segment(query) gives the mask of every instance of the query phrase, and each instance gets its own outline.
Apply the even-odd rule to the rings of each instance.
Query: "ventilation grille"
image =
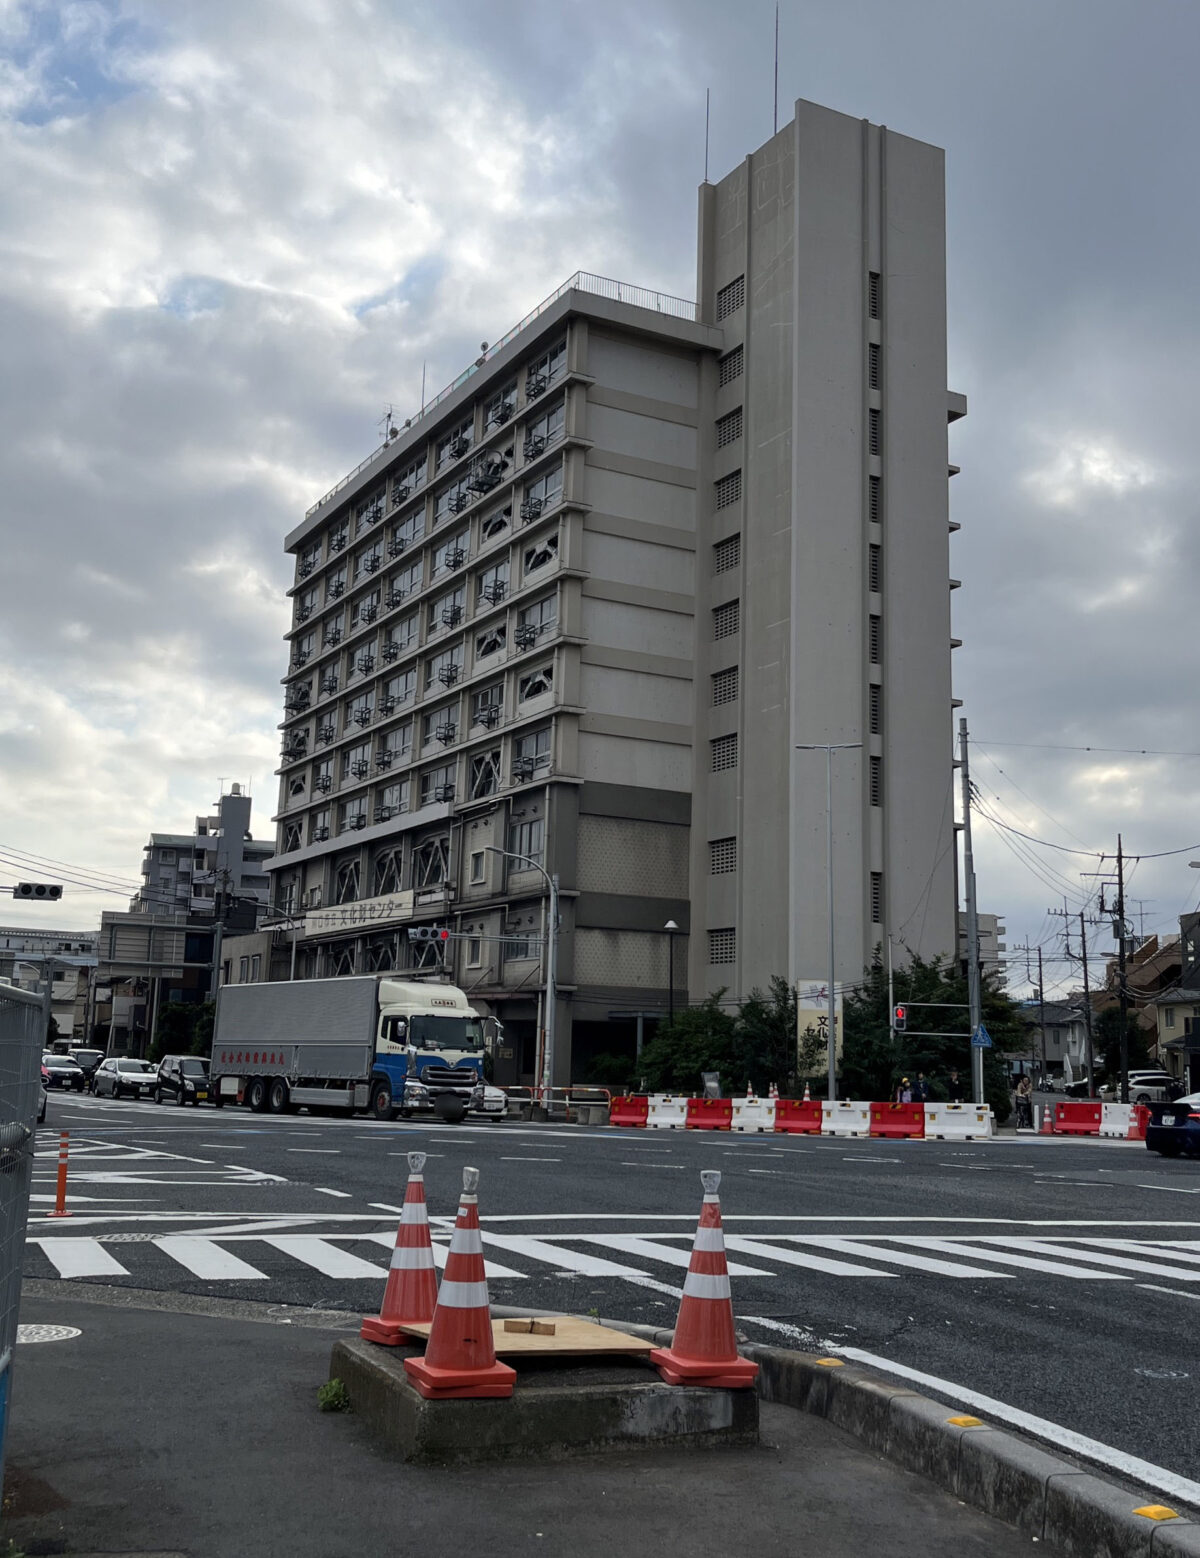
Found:
[[[736,634],[740,629],[740,602],[735,600],[713,609],[713,639],[721,639]]]
[[[733,927],[708,931],[709,951],[709,964],[733,964],[736,960],[736,931]]]
[[[727,874],[737,870],[737,840],[735,836],[710,841],[710,874]]]
[[[720,387],[725,387],[743,374],[744,354],[743,347],[740,345],[720,359],[718,367],[718,379]]]
[[[710,742],[711,756],[711,771],[718,772],[737,768],[738,758],[738,737],[735,733],[715,738]]]
[[[735,702],[739,692],[739,674],[737,666],[712,674],[712,702],[714,706]]]
[[[741,275],[720,289],[716,296],[716,316],[718,323],[729,317],[744,305],[745,297],[745,276]]]
[[[743,429],[743,409],[739,407],[718,419],[716,423],[716,448],[722,448],[734,442],[741,437]]]
[[[741,539],[740,533],[713,545],[713,573],[719,574],[736,568],[740,565]]]
[[[741,497],[742,483],[742,474],[740,469],[715,482],[715,506],[718,510],[726,507],[738,501]]]

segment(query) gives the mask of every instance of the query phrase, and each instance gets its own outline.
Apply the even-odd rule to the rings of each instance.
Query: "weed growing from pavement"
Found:
[[[350,1410],[351,1404],[349,1394],[342,1379],[331,1379],[318,1389],[317,1400],[319,1410],[327,1412],[342,1412]]]

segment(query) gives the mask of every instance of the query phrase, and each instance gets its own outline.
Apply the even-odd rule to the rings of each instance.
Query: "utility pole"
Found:
[[[1045,1025],[1044,980],[1042,947],[1038,946],[1038,967],[1039,971],[1038,986],[1039,1010],[1039,1025],[1041,1037],[1041,1071],[1044,1086],[1047,1068]]]
[[[967,976],[970,1032],[972,1040],[971,1063],[974,1103],[981,1108],[984,1101],[983,1070],[983,1050],[974,1043],[981,1024],[981,1003],[977,907],[971,831],[971,806],[967,723],[965,717],[959,721],[960,743],[960,761],[962,788],[965,899],[967,924]]]
[[[1079,914],[1081,938],[1081,960],[1082,964],[1087,1057],[1089,1097],[1094,1099],[1096,1095],[1092,1017],[1092,1010],[1090,1002],[1085,916],[1082,909]]]
[[[1126,944],[1124,903],[1123,857],[1122,840],[1119,833],[1117,856],[1117,889],[1118,893],[1116,909],[1119,935],[1118,950],[1119,985],[1119,1042],[1120,1048],[1121,1102],[1127,1104],[1129,1100],[1128,1089],[1128,1037],[1127,1024],[1128,1008],[1126,974]]]

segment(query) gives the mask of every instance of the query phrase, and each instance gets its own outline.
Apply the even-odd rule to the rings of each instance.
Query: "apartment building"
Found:
[[[131,904],[132,911],[154,914],[175,912],[213,916],[217,913],[217,894],[223,895],[227,913],[240,910],[238,921],[252,927],[268,903],[269,883],[265,865],[275,852],[274,839],[253,840],[250,830],[252,798],[235,782],[220,796],[213,814],[197,817],[191,834],[152,833],[145,848],[141,869],[142,883]]]
[[[533,1076],[541,1010],[547,872],[562,888],[555,1005],[557,1081],[583,1076],[596,1054],[631,1049],[637,1018],[665,1011],[672,963],[677,1004],[723,987],[734,1000],[775,975],[825,977],[825,758],[802,743],[860,742],[834,760],[838,976],[853,981],[888,934],[925,956],[955,948],[951,727],[947,425],[966,409],[946,388],[943,169],[939,150],[801,101],[794,121],[718,184],[701,186],[696,303],[578,273],[319,501],[285,540],[295,559],[272,906],[288,916],[299,978],[427,966],[439,954],[406,938],[410,926],[447,925],[451,975],[505,1025],[495,1071],[501,1082]]]

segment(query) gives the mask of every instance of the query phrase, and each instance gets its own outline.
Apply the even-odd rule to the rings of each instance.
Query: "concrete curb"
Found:
[[[1011,1434],[859,1367],[765,1345],[743,1345],[740,1352],[760,1364],[759,1393],[766,1399],[823,1417],[909,1470],[929,1478],[965,1502],[1013,1526],[1067,1558],[1167,1558],[1200,1558],[1200,1525],[1181,1512],[1165,1512],[1155,1494],[1130,1492]]]

